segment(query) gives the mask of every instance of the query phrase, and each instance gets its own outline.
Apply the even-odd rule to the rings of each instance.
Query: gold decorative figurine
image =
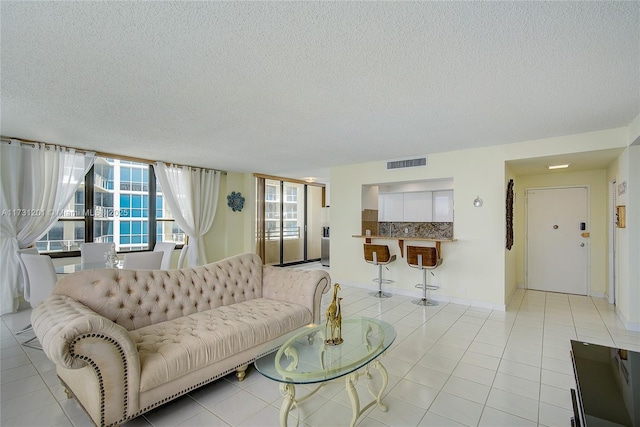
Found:
[[[334,292],[331,304],[329,306],[326,312],[325,335],[325,344],[330,345],[339,345],[344,341],[341,335],[341,322],[342,318],[341,309],[341,302],[342,298],[337,297],[338,290],[341,290],[340,286],[337,282],[334,286]],[[327,329],[328,327],[331,335],[327,335]]]

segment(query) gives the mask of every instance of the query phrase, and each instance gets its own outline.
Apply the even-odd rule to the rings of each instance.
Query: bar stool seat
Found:
[[[396,255],[390,255],[389,247],[385,245],[365,244],[364,245],[364,257],[366,262],[378,266],[378,277],[373,279],[373,281],[378,283],[379,285],[378,291],[370,293],[370,295],[379,298],[387,298],[393,296],[390,294],[382,291],[382,283],[392,283],[394,280],[383,279],[382,271],[382,267],[387,265],[396,260]]]
[[[423,290],[422,298],[412,300],[412,303],[423,306],[434,306],[438,304],[437,302],[427,298],[427,291],[439,289],[439,286],[427,284],[427,270],[433,275],[433,271],[442,264],[442,260],[439,256],[437,249],[432,247],[407,246],[407,261],[409,266],[421,270],[423,274],[423,278],[422,283],[416,285],[416,288],[419,288]]]

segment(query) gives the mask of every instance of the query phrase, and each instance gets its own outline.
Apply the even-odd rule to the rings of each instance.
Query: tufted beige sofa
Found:
[[[264,266],[256,254],[243,254],[200,267],[168,271],[100,269],[84,271],[67,276],[59,281],[50,297],[34,309],[31,317],[34,330],[46,354],[56,365],[57,373],[68,393],[79,401],[96,425],[107,426],[118,425],[170,400],[234,371],[242,381],[247,364],[252,363],[265,343],[297,328],[320,320],[321,297],[330,287],[330,276],[324,271],[308,271]]]

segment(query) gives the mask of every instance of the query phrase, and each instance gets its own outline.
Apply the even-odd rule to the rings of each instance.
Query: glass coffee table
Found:
[[[303,327],[272,342],[255,363],[256,369],[263,375],[280,383],[280,390],[284,398],[280,413],[280,423],[283,427],[287,425],[288,416],[292,408],[298,409],[298,404],[313,395],[327,382],[344,376],[346,390],[352,403],[352,416],[350,427],[355,426],[357,420],[367,409],[376,404],[384,411],[388,409],[382,402],[382,396],[388,382],[388,375],[379,358],[389,347],[396,338],[396,333],[392,325],[380,320],[362,317],[343,319],[342,324],[342,332],[343,344],[333,346],[325,344],[325,326],[314,324]],[[369,381],[368,385],[369,391],[374,399],[361,409],[355,385],[360,376],[365,376]],[[313,391],[300,398],[296,398],[295,384],[319,384]],[[382,384],[377,392],[372,389],[372,376],[369,371],[371,365],[381,374]]]

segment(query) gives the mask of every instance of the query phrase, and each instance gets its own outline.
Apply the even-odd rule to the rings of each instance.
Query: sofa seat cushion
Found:
[[[141,366],[140,390],[145,391],[253,347],[261,345],[286,333],[312,322],[312,315],[308,308],[298,305],[263,298],[259,298],[193,314],[172,320],[144,327],[130,332],[137,345]]]

